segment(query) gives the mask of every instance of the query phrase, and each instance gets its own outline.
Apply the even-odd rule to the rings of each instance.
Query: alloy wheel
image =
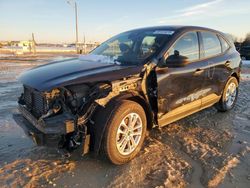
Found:
[[[139,143],[142,135],[142,121],[140,117],[137,113],[130,113],[124,117],[121,122],[117,130],[116,139],[116,146],[120,154],[124,155],[128,155],[132,153],[135,150]]]

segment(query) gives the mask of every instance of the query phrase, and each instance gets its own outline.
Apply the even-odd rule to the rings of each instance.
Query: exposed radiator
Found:
[[[34,116],[38,118],[44,114],[48,113],[47,112],[47,102],[45,96],[44,97],[43,93],[39,92],[34,89],[30,88],[26,86],[24,86],[24,101],[27,107]]]

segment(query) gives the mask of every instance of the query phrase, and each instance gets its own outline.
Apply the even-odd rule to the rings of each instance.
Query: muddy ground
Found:
[[[17,81],[18,75],[22,72],[35,66],[46,63],[49,61],[63,58],[60,56],[43,56],[38,57],[2,58],[0,61],[0,187],[193,187],[217,187],[228,188],[232,187],[247,188],[250,184],[250,65],[244,65],[243,72],[243,76],[240,86],[240,91],[238,101],[236,106],[232,111],[225,113],[219,113],[213,107],[197,113],[161,129],[155,129],[149,133],[144,146],[142,150],[138,156],[128,164],[121,166],[115,166],[106,161],[95,158],[90,154],[82,158],[75,156],[67,157],[60,151],[54,149],[36,146],[24,133],[12,118],[12,114],[17,112],[16,108],[17,104],[17,98],[20,94],[22,87]]]

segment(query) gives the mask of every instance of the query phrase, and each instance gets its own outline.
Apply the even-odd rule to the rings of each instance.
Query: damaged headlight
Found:
[[[82,85],[76,85],[68,86],[67,88],[67,92],[66,103],[69,104],[70,107],[73,112],[76,112],[78,108],[82,106],[86,101],[86,97],[88,96],[90,89],[90,87],[89,86],[85,84],[80,84]]]

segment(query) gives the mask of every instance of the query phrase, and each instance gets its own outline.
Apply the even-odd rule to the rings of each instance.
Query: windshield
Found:
[[[98,47],[90,53],[90,55],[106,57],[110,59],[115,63],[123,65],[134,65],[143,64],[150,58],[155,54],[159,53],[170,37],[174,32],[166,30],[139,30],[133,31],[123,33],[116,36],[103,43]]]

